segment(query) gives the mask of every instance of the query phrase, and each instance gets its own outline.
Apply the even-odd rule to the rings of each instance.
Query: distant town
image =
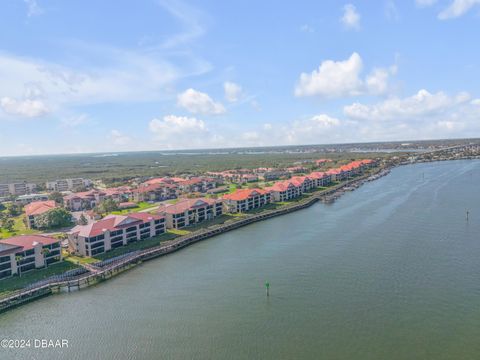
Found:
[[[49,180],[40,184],[23,179],[0,185],[0,298],[46,283],[52,279],[69,279],[79,275],[99,271],[101,263],[109,263],[134,252],[167,244],[177,238],[217,226],[237,222],[248,216],[289,207],[316,196],[330,194],[329,189],[345,191],[352,189],[352,180],[372,177],[397,165],[418,162],[473,158],[480,157],[480,142],[469,142],[465,144],[438,147],[422,152],[397,152],[361,158],[362,153],[344,157],[322,157],[293,161],[288,165],[248,168],[235,168],[219,171],[206,171],[202,173],[152,177],[135,177],[109,188],[101,179],[75,178]]]

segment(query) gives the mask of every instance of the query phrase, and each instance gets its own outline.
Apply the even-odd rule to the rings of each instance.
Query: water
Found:
[[[333,205],[318,204],[308,209],[253,225],[200,243],[167,257],[154,260],[98,286],[78,292],[48,297],[0,315],[0,338],[67,338],[70,348],[59,350],[20,349],[15,352],[0,349],[0,359],[325,359],[479,359],[480,353],[480,161],[457,161],[404,166],[393,170],[391,174],[345,195]],[[266,298],[264,286],[266,279],[270,282],[270,298]],[[465,218],[466,208],[470,211],[469,223]]]

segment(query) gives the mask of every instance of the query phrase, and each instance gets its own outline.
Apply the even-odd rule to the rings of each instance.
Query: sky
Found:
[[[480,137],[480,0],[438,0],[306,1],[282,2],[270,0],[258,1],[102,0],[0,0],[0,156],[46,154],[312,144],[474,137]]]

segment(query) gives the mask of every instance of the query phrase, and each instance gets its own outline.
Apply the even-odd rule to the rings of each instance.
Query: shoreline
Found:
[[[23,304],[55,293],[76,291],[107,280],[146,261],[170,254],[203,240],[261,221],[307,208],[320,201],[328,202],[329,196],[337,198],[345,193],[344,187],[358,188],[364,183],[387,175],[394,166],[390,165],[382,167],[378,167],[371,173],[359,176],[328,188],[314,192],[307,198],[290,205],[286,205],[274,210],[266,210],[257,214],[247,214],[244,218],[227,223],[216,225],[188,234],[154,247],[120,255],[121,258],[112,258],[112,261],[103,261],[102,267],[97,267],[94,263],[89,265],[91,270],[72,279],[60,281],[53,281],[31,288],[17,290],[14,294],[10,294],[0,300],[0,313]]]
[[[440,161],[420,161],[391,164],[374,169],[374,172],[356,177],[326,189],[314,192],[307,198],[290,205],[286,205],[276,210],[266,210],[258,214],[247,214],[245,218],[199,230],[194,233],[178,237],[163,244],[154,247],[125,254],[111,260],[102,262],[102,266],[97,267],[93,262],[92,270],[68,280],[56,281],[52,280],[36,287],[18,290],[0,300],[0,313],[29,302],[55,293],[76,291],[107,280],[146,261],[173,253],[197,242],[246,226],[250,224],[304,209],[309,207],[320,201],[330,203],[341,196],[346,192],[355,190],[366,182],[373,181],[389,174],[391,170],[398,166],[405,165],[413,165],[419,163]],[[451,160],[475,160],[470,158],[450,159]]]

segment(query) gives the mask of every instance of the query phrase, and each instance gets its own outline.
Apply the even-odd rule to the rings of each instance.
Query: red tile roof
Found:
[[[181,200],[175,204],[167,204],[159,208],[158,213],[162,214],[165,213],[172,214],[176,214],[183,213],[188,210],[207,206],[208,205],[214,205],[217,201],[213,199],[205,198],[195,198],[193,199],[187,199]]]
[[[43,245],[48,245],[60,242],[60,240],[50,237],[42,235],[20,235],[17,236],[1,240],[0,239],[0,243],[16,246],[22,247],[21,251],[25,251],[34,248],[36,243],[40,243]]]
[[[308,175],[308,176],[313,179],[321,179],[328,176],[326,172],[313,172]]]
[[[86,225],[77,225],[68,233],[75,234],[85,237],[90,237],[102,234],[106,231],[113,231],[141,223],[149,222],[153,220],[158,220],[163,218],[162,216],[150,214],[151,213],[131,213],[127,215],[109,215],[102,219],[93,223]]]
[[[244,200],[257,195],[263,195],[268,193],[270,191],[259,189],[260,188],[257,188],[253,189],[240,189],[230,194],[223,195],[223,199],[227,200],[231,200],[235,201]]]
[[[53,200],[49,200],[47,201],[38,201],[30,203],[25,206],[25,212],[27,216],[33,216],[42,214],[57,207],[55,201]]]
[[[291,181],[290,180],[286,180],[284,181],[280,181],[275,183],[270,187],[269,187],[265,189],[269,191],[282,192],[287,191],[289,187],[299,187],[299,185],[297,185]]]

